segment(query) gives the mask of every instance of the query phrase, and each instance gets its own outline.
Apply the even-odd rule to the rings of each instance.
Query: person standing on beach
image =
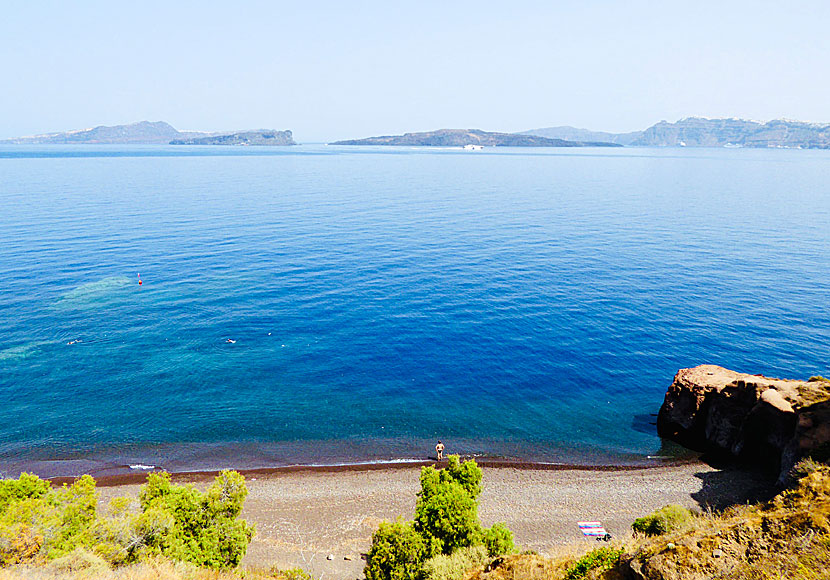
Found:
[[[439,461],[443,459],[443,452],[445,447],[443,443],[439,440],[435,447],[437,458]]]

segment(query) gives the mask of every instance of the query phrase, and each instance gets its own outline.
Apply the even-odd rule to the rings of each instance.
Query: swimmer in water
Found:
[[[78,339],[74,340],[73,340],[67,343],[67,345],[74,345],[74,344],[82,342],[82,340]]]
[[[229,338],[224,342],[233,344],[237,341],[235,340],[233,340]]]

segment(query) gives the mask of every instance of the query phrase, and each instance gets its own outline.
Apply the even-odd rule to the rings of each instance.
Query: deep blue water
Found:
[[[795,378],[830,372],[830,152],[768,150],[520,149],[465,151],[304,146],[289,149],[153,147],[5,147],[0,155],[0,472],[34,469],[47,475],[112,470],[116,465],[150,464],[176,470],[423,458],[441,437],[449,452],[552,462],[631,463],[666,453],[651,423],[676,370],[706,362],[742,371]]]

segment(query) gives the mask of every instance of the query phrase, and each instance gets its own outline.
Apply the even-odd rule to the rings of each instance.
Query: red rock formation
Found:
[[[703,365],[680,370],[668,390],[658,416],[658,434],[696,450],[728,455],[761,463],[779,471],[781,481],[799,458],[811,455],[818,459],[830,458],[830,382],[785,380],[740,373],[713,365]]]

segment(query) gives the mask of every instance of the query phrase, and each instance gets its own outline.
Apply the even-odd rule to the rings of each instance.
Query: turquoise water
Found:
[[[84,146],[26,147],[0,146],[0,472],[33,469],[45,475],[118,472],[130,465],[153,465],[175,470],[424,459],[440,437],[451,452],[510,459],[570,463],[643,463],[670,452],[655,434],[652,418],[677,368],[715,363],[746,372],[791,377],[830,373],[830,152],[767,150],[453,150],[303,146],[290,149]]]

